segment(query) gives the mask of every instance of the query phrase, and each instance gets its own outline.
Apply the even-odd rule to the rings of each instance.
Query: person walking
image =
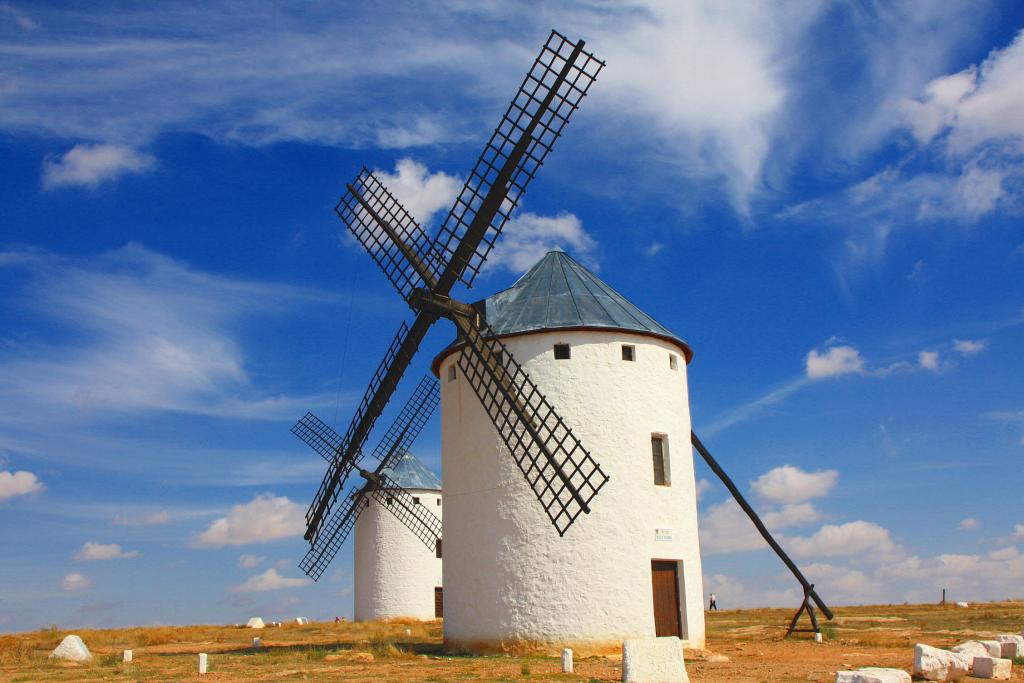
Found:
[[[711,592],[709,602],[709,611],[713,610],[718,612],[718,608],[716,602],[716,597],[714,593]]]

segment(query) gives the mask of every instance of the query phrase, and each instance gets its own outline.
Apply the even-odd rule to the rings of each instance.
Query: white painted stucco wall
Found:
[[[358,517],[354,531],[354,601],[356,621],[408,618],[427,620],[434,619],[434,588],[442,586],[442,560],[393,514],[372,498],[367,498],[370,504]],[[442,507],[436,503],[441,499],[441,492],[434,490],[410,489],[411,495],[418,496],[432,514],[442,517]]]
[[[441,361],[442,462],[446,509],[444,517],[445,641],[448,648],[475,651],[575,648],[581,651],[617,650],[625,638],[655,635],[651,570],[651,559],[682,561],[680,595],[684,641],[691,647],[704,647],[703,592],[685,360],[679,346],[657,338],[624,332],[579,330],[545,332],[505,338],[508,347],[611,478],[591,504],[592,513],[580,516],[563,538],[558,536],[502,443],[474,393],[460,373],[450,382],[447,369],[458,360],[455,353]],[[653,485],[651,434],[667,435],[671,487]],[[571,344],[571,360],[554,360],[554,343]],[[621,344],[636,346],[636,362],[622,361]],[[656,540],[657,529],[669,530],[670,540]],[[670,369],[669,354],[677,355],[677,370]]]

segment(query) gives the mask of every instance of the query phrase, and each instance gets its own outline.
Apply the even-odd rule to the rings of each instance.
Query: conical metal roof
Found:
[[[548,253],[511,287],[484,300],[487,323],[501,336],[532,331],[571,328],[605,328],[650,334],[674,341],[685,347],[686,343],[637,307],[564,252],[554,251]]]
[[[504,336],[559,329],[597,329],[620,330],[655,336],[677,344],[689,363],[693,354],[688,344],[641,310],[564,252],[551,250],[511,287],[474,304],[477,308],[483,308],[487,322],[499,336]],[[458,339],[433,359],[433,371],[437,374],[440,362],[445,356],[460,345]]]
[[[381,471],[402,487],[408,489],[442,490],[441,480],[408,450],[394,459],[390,465]]]

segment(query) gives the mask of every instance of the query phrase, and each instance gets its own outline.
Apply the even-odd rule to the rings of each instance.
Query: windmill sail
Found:
[[[319,575],[350,530],[358,511],[346,504],[330,515],[364,444],[431,325],[441,316],[452,318],[463,332],[478,319],[466,312],[471,308],[447,297],[458,280],[470,287],[509,217],[604,64],[585,50],[583,40],[573,43],[553,30],[476,164],[432,244],[427,241],[421,227],[374,175],[364,168],[337,205],[336,212],[384,272],[399,294],[419,312],[411,328],[403,325],[375,374],[308,511],[305,538],[313,543],[302,567]],[[475,366],[478,394],[484,402],[500,395],[506,409],[491,414],[525,477],[561,535],[581,512],[589,512],[589,502],[608,478],[517,364],[510,375],[479,358]],[[474,327],[471,335],[482,340],[480,330]],[[487,347],[478,342],[478,355]]]
[[[431,549],[441,532],[441,521],[423,505],[411,506],[412,496],[384,473],[396,455],[407,451],[420,433],[439,402],[439,394],[436,379],[425,375],[375,449],[373,454],[379,461],[375,472],[363,474],[369,479],[365,485],[345,498],[317,529],[313,537],[310,549],[298,566],[316,581],[347,539],[362,511],[365,494],[378,488],[387,488],[390,497],[401,502],[399,507],[386,507]],[[303,425],[296,433],[307,442],[306,435],[312,433],[317,436],[311,439],[314,450],[321,452],[320,445],[324,442],[335,444],[342,440],[335,431],[310,413],[296,427]],[[343,490],[343,483],[337,490]]]

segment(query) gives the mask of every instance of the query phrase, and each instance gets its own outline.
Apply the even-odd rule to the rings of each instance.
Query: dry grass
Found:
[[[267,681],[313,680],[446,682],[451,681],[619,681],[622,667],[615,657],[576,658],[576,675],[561,675],[557,652],[550,656],[480,657],[442,654],[440,622],[363,623],[288,625],[257,630],[220,626],[159,627],[106,630],[76,630],[97,657],[85,666],[50,662],[46,655],[70,632],[54,628],[0,637],[0,681],[159,681],[200,679],[196,672],[196,653],[210,654],[210,672],[203,680],[229,681],[240,680]],[[792,610],[725,611],[708,615],[708,647],[731,660],[711,662],[704,652],[688,651],[688,667],[692,681],[831,681],[837,669],[876,665],[908,668],[915,641],[945,647],[964,640],[1003,633],[1019,633],[1024,624],[1024,601],[973,605],[968,609],[921,605],[906,605],[838,608],[835,621],[826,624],[827,643],[817,646],[807,638],[781,640]],[[136,661],[127,665],[121,662],[121,650],[133,649]],[[258,651],[251,648],[252,637],[259,634],[263,645]],[[373,662],[357,661],[356,653],[373,654]],[[1013,680],[1024,681],[1018,669]]]

